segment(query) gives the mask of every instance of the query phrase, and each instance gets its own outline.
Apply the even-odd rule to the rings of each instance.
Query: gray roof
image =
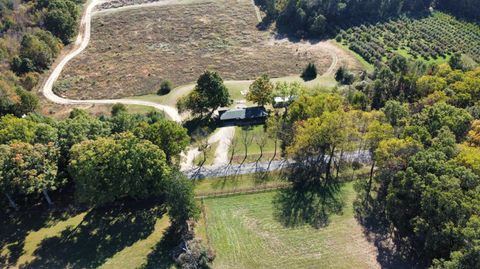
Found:
[[[237,109],[233,109],[226,111],[220,116],[220,120],[239,120],[248,119],[263,118],[268,116],[268,114],[265,109],[264,107],[249,107],[247,108]]]

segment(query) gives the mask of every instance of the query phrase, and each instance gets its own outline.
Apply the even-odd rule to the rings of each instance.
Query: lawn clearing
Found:
[[[260,161],[269,161],[273,156],[275,148],[275,142],[273,138],[268,137],[268,136],[264,129],[264,125],[257,125],[251,127],[247,129],[244,127],[235,126],[235,131],[234,140],[231,145],[229,149],[229,158],[234,150],[234,155],[233,159],[234,163],[238,163],[242,162],[245,156],[245,140],[247,144],[247,157],[246,162],[252,162],[257,161],[260,156],[260,147],[258,143],[263,139],[267,140],[266,141],[263,150],[263,155]],[[277,154],[276,158],[280,158],[281,151],[280,146],[280,140],[277,143]]]
[[[236,80],[253,79],[263,73],[267,73],[272,77],[281,77],[300,74],[307,62],[315,62],[320,75],[327,70],[332,61],[329,52],[332,46],[329,42],[309,43],[293,43],[286,40],[277,40],[267,31],[259,31],[256,27],[258,22],[252,0],[219,0],[205,3],[177,4],[126,9],[113,12],[101,12],[94,15],[92,23],[92,38],[86,50],[66,66],[56,88],[61,90],[62,95],[72,98],[114,98],[155,93],[163,79],[170,79],[175,86],[194,83],[200,74],[206,69],[217,70],[225,80]],[[352,64],[357,64],[353,59]]]
[[[315,229],[310,226],[303,226],[295,228],[286,228],[273,218],[274,208],[272,202],[276,193],[274,192],[218,198],[206,199],[204,201],[208,225],[207,231],[210,243],[216,252],[217,256],[214,262],[214,268],[379,268],[376,258],[376,251],[374,246],[365,239],[361,227],[354,218],[352,204],[355,194],[352,183],[348,183],[343,189],[346,204],[343,215],[331,216],[331,222],[326,228]]]

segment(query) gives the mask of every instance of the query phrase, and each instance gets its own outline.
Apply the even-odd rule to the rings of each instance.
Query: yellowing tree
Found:
[[[274,85],[270,81],[269,76],[264,74],[258,78],[250,85],[249,90],[249,91],[246,96],[247,101],[250,101],[255,103],[259,105],[259,106],[263,106],[271,102]]]

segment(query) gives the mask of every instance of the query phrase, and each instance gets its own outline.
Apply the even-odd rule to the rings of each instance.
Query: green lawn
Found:
[[[247,142],[247,162],[257,161],[255,160],[258,159],[260,152],[260,147],[257,142],[262,139],[266,139],[266,143],[263,150],[264,155],[261,161],[267,161],[271,158],[275,148],[275,143],[273,139],[268,137],[265,132],[263,125],[257,125],[246,131],[239,126],[235,127],[235,133],[234,140],[232,143],[232,147],[228,150],[230,150],[229,157],[233,149],[235,150],[234,155],[234,161],[237,162],[243,160],[245,152],[245,145],[244,141],[246,132]],[[277,141],[277,157],[280,157],[280,141]]]
[[[212,193],[227,191],[243,190],[258,187],[270,187],[275,186],[286,183],[274,175],[270,173],[268,177],[264,178],[259,174],[246,174],[248,175],[231,176],[227,177],[211,178],[203,179],[195,181],[195,195],[202,195]]]
[[[171,106],[175,106],[179,97],[186,96],[194,87],[193,83],[188,85],[180,86],[172,90],[169,94],[160,96],[161,95],[151,94],[128,97],[125,99],[134,99],[159,103]],[[272,83],[284,81],[287,82],[300,82],[309,90],[313,90],[319,88],[330,88],[336,86],[336,81],[332,75],[327,75],[323,76],[319,76],[313,80],[305,82],[298,76],[292,76],[276,78],[271,79]],[[247,91],[251,83],[250,81],[226,81],[225,85],[228,89],[231,98],[234,102],[231,107],[235,107],[237,105],[235,101],[245,100],[245,96],[241,95],[241,91]],[[250,102],[246,102],[245,105],[249,106],[253,106],[254,104]],[[143,111],[139,108],[140,112]]]
[[[164,113],[163,112],[163,111],[156,109],[152,107],[145,106],[139,105],[126,105],[128,112],[131,113],[146,114],[150,112],[154,112],[155,111]],[[168,116],[166,115],[165,115],[166,117]]]
[[[334,40],[331,41],[335,44],[336,44],[341,47],[345,50],[349,51],[362,65],[367,71],[373,71],[374,69],[374,65],[368,62],[361,56],[357,53],[349,49],[348,45],[345,44],[341,42],[338,42]]]
[[[336,215],[330,216],[330,224],[324,228],[316,229],[309,226],[301,226],[293,228],[288,228],[278,222],[274,216],[275,208],[272,202],[276,196],[276,192],[206,199],[204,201],[208,225],[206,229],[210,239],[210,243],[216,251],[217,256],[214,262],[214,268],[378,268],[375,249],[365,238],[360,226],[353,217],[352,201],[356,195],[350,182],[343,189],[344,198],[346,202],[343,215]]]

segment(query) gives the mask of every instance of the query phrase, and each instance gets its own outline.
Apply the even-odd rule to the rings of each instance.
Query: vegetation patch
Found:
[[[158,207],[150,201],[131,203],[70,214],[53,214],[46,211],[30,212],[2,219],[2,226],[0,256],[0,267],[43,268],[116,268],[120,266],[126,268],[170,268],[173,264],[168,251],[174,246],[168,245],[168,229],[170,225],[169,218],[164,213],[164,207]]]

